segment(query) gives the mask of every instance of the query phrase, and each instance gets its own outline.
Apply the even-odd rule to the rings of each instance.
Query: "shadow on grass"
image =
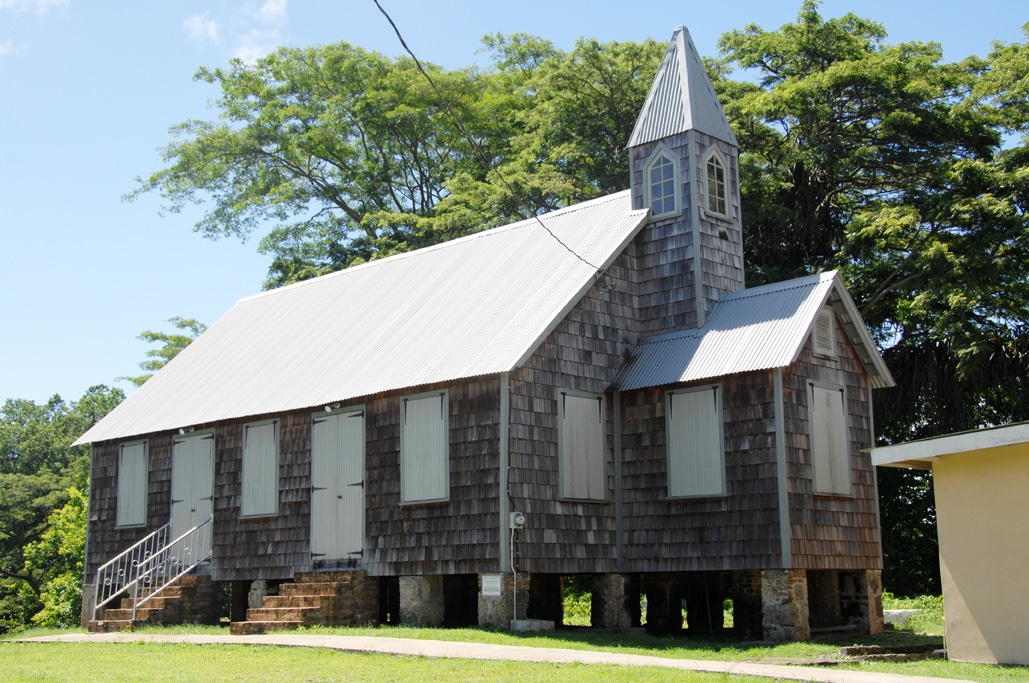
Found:
[[[622,648],[631,647],[643,650],[662,651],[696,651],[702,653],[723,655],[727,652],[736,652],[745,657],[750,653],[764,653],[772,650],[817,648],[823,650],[851,646],[868,646],[873,645],[887,647],[936,644],[941,642],[941,636],[914,633],[906,630],[889,630],[878,636],[856,635],[825,637],[797,643],[776,643],[757,641],[744,641],[731,635],[719,636],[692,636],[686,631],[679,635],[657,636],[641,633],[627,632],[595,631],[587,627],[564,627],[544,633],[521,633],[501,632],[513,639],[529,641],[544,639],[552,644],[556,641],[571,644],[588,645],[600,648]]]

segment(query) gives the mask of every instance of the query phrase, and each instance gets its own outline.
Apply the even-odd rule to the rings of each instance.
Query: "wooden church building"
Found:
[[[839,275],[831,272],[745,289],[737,144],[688,32],[675,31],[632,134],[630,189],[527,220],[243,299],[156,375],[76,442],[93,444],[84,616],[96,629],[149,621],[215,620],[221,595],[228,593],[233,632],[243,633],[307,623],[494,626],[562,621],[562,582],[573,576],[591,585],[593,626],[707,634],[723,630],[723,601],[731,599],[740,638],[803,639],[824,630],[881,630],[881,559],[875,474],[867,451],[873,444],[872,391],[894,383]]]

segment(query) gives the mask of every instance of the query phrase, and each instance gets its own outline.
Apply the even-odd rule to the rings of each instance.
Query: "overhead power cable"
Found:
[[[430,85],[442,104],[445,110],[457,125],[461,133],[472,146],[486,165],[497,177],[513,196],[517,197],[518,193],[512,187],[482,148],[466,128],[461,120],[451,107],[449,102],[439,89],[434,81],[406,42],[395,22],[377,0],[372,0],[392,27],[401,45],[414,62],[417,68]],[[559,244],[572,255],[595,270],[598,284],[603,271],[579,254],[558,237],[537,215],[533,214],[532,218]]]

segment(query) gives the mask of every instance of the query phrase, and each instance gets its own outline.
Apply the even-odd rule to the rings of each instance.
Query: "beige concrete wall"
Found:
[[[1029,516],[1025,510],[1029,492],[1029,442],[1017,445],[945,455],[933,462],[938,521],[948,657],[952,660],[1029,664]]]

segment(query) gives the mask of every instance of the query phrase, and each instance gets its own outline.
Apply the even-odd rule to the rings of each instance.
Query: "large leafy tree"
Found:
[[[825,21],[813,0],[806,1],[796,21],[771,32],[752,25],[721,38],[724,64],[757,72],[757,83],[722,83],[723,92],[730,95],[728,111],[741,137],[746,259],[750,285],[825,268],[841,269],[899,385],[876,395],[877,430],[886,443],[1029,418],[1024,378],[1029,367],[1029,290],[1025,269],[1029,256],[1027,145],[1003,146],[1026,132],[1026,46],[998,46],[986,61],[972,57],[956,64],[943,63],[939,44],[888,45],[883,26],[851,15]],[[921,473],[881,472],[886,587],[904,593],[938,589],[931,477]]]
[[[25,624],[44,607],[49,608],[53,624],[75,606],[67,607],[69,593],[52,582],[60,576],[66,585],[69,575],[82,570],[75,561],[76,536],[84,518],[80,512],[82,491],[87,489],[89,465],[88,447],[70,447],[72,442],[116,406],[125,397],[121,390],[95,385],[77,401],[69,404],[56,395],[43,404],[25,400],[8,399],[0,410],[0,632]]]
[[[425,75],[410,58],[391,59],[344,43],[302,49],[283,48],[251,65],[234,60],[227,69],[201,69],[195,78],[219,88],[218,122],[189,121],[172,128],[173,142],[162,151],[168,167],[149,176],[128,197],[151,191],[160,192],[172,212],[191,202],[206,202],[209,210],[195,227],[204,236],[247,238],[263,232],[258,250],[273,257],[266,286],[277,286],[343,268],[362,261],[442,241],[622,188],[628,173],[624,146],[662,51],[658,44],[607,43],[583,40],[567,55],[540,38],[522,35],[488,37],[484,42],[496,61],[490,70],[446,70],[424,64]]]
[[[446,107],[411,59],[392,59],[344,43],[308,48],[283,48],[251,65],[235,59],[228,68],[200,69],[195,78],[219,88],[219,122],[188,121],[172,129],[175,139],[163,152],[169,166],[145,179],[136,193],[157,190],[168,200],[171,211],[189,202],[204,201],[212,207],[195,228],[209,238],[231,236],[246,239],[259,229],[270,228],[258,248],[273,257],[267,285],[273,286],[344,268],[358,261],[405,249],[409,241],[419,242],[415,227],[416,218],[430,215],[445,193],[443,181],[463,171],[482,178],[484,161],[504,153],[508,131],[497,129],[508,121],[505,98],[490,92],[488,80],[471,70],[447,71],[428,65],[427,69],[448,105]],[[454,111],[475,144],[466,139],[447,109]]]

